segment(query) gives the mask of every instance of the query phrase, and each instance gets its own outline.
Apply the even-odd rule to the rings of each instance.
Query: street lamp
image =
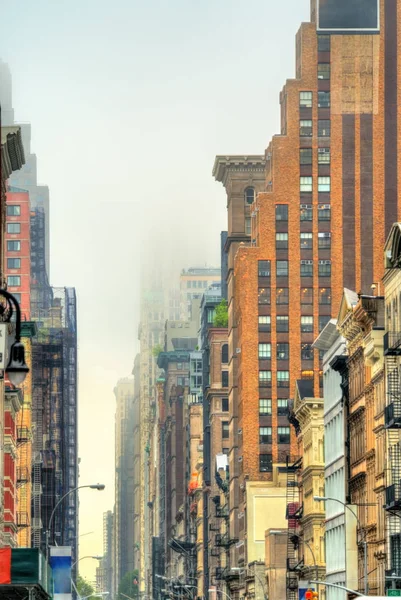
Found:
[[[29,369],[25,361],[25,351],[24,346],[21,342],[21,313],[19,303],[11,293],[4,289],[0,289],[0,294],[6,301],[5,306],[4,304],[0,305],[0,321],[4,323],[10,323],[15,310],[16,314],[15,335],[15,340],[10,349],[10,355],[8,364],[5,370],[11,383],[16,387],[22,384],[29,370]]]
[[[80,489],[85,488],[95,489],[99,491],[103,491],[106,485],[97,483],[98,484],[92,484],[79,486],[70,490],[59,499],[54,508],[49,519],[48,528],[46,532],[46,557],[48,562],[49,556],[49,549],[50,543],[49,545],[52,524],[55,513],[59,505],[63,502],[66,497]]]
[[[253,574],[254,576],[259,582],[262,587],[264,598],[264,600],[267,600],[267,596],[265,590],[265,584],[256,573],[255,571]],[[243,569],[242,569],[238,567],[231,567],[231,571],[237,572],[241,573],[241,571],[244,572],[247,570]]]
[[[208,593],[219,593],[223,594],[230,600],[231,600],[231,598],[227,593],[222,590],[218,590],[217,588],[215,589],[208,589]]]
[[[90,558],[90,559],[99,560],[99,561],[103,559],[103,556],[95,556],[97,555],[91,556],[90,555],[82,557],[77,560],[72,564],[72,568],[75,567],[76,564],[82,560]]]
[[[351,507],[344,502],[338,499],[332,497],[314,496],[314,500],[318,502],[322,502],[333,501],[338,503],[342,505],[343,507],[348,509],[355,518],[358,526],[361,531],[362,527],[359,518],[351,508]],[[367,543],[366,539],[357,545],[363,544],[364,558],[364,591],[366,597],[369,594],[368,577],[368,550]]]

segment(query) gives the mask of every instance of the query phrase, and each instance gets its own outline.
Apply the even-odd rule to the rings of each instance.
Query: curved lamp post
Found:
[[[97,483],[98,484],[83,485],[72,489],[62,496],[56,504],[51,514],[49,521],[48,528],[46,532],[46,553],[47,561],[49,558],[49,552],[51,528],[55,514],[56,510],[66,497],[80,489],[86,488],[95,489],[101,491],[105,489],[105,485]]]
[[[103,559],[103,556],[96,556],[98,555],[91,556],[90,555],[82,557],[77,560],[72,564],[72,568],[76,566],[81,560],[88,559],[88,558],[100,561],[101,560]]]
[[[359,545],[363,544],[364,560],[364,591],[366,597],[369,593],[368,574],[368,552],[367,543],[366,539],[356,544]],[[356,520],[358,526],[361,531],[362,529],[361,522],[356,514],[349,505],[342,501],[338,499],[332,497],[328,497],[314,496],[314,500],[318,502],[322,502],[333,501],[338,503],[349,510]]]
[[[217,589],[208,589],[208,593],[219,593],[223,594],[229,599],[227,600],[232,600],[230,596],[224,591],[216,588]]]
[[[0,289],[0,296],[6,300],[6,303],[0,305],[0,322],[6,323],[10,323],[15,310],[16,315],[15,336],[15,340],[11,347],[8,365],[5,370],[11,383],[16,387],[22,384],[29,370],[25,360],[25,350],[24,346],[21,342],[21,313],[19,303],[11,293],[4,289]]]

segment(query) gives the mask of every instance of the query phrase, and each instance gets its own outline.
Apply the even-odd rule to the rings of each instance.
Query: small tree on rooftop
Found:
[[[228,327],[228,308],[227,301],[223,298],[219,305],[216,306],[214,319],[213,323],[214,327],[224,328]]]
[[[163,346],[160,344],[156,344],[152,349],[152,355],[157,359],[160,353],[163,352]]]

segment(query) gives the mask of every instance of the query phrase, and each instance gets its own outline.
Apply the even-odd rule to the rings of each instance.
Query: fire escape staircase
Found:
[[[299,526],[299,521],[302,517],[303,509],[299,501],[298,471],[302,468],[302,458],[297,458],[291,465],[289,456],[287,458],[287,467],[286,510],[286,517],[288,521],[287,542],[287,573],[286,582],[287,594],[286,596],[287,600],[298,600],[298,573],[303,565],[303,560],[298,558],[298,552],[299,540],[298,536]]]

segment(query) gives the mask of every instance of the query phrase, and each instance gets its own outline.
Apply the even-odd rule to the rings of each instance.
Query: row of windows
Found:
[[[276,289],[276,305],[289,305],[289,288],[284,287]],[[259,304],[271,305],[271,288],[259,288],[258,297]],[[326,305],[331,305],[331,288],[321,288],[319,295],[319,304]],[[313,288],[303,288],[301,291],[301,304],[313,304]]]
[[[272,372],[269,370],[259,370],[259,387],[271,387],[272,376]],[[289,371],[280,370],[276,372],[277,378],[277,387],[289,387]]]
[[[276,344],[276,356],[277,360],[289,360],[289,343],[282,343],[280,342]],[[266,343],[262,342],[264,343],[259,343],[258,355],[260,360],[270,360],[272,355],[271,352],[271,343]],[[305,343],[301,345],[301,360],[313,360],[313,349],[311,344]]]
[[[288,277],[289,271],[289,260],[276,260],[276,277]],[[301,277],[313,277],[313,260],[301,260],[300,269],[300,273]],[[318,260],[318,273],[320,277],[326,277],[331,275],[331,260]],[[270,304],[270,288],[259,288],[259,304]],[[312,238],[303,238],[304,242],[303,249],[312,249]],[[329,245],[321,246],[326,249],[331,247]],[[266,277],[266,275],[262,275],[261,276]]]
[[[289,316],[277,315],[276,318],[276,331],[279,333],[289,333]],[[314,331],[314,316],[301,316],[301,333],[309,333]],[[262,331],[270,332],[271,324],[271,316],[265,316],[259,315],[259,329]],[[322,331],[330,319],[330,316],[324,316],[322,315],[318,317],[319,331]]]
[[[199,281],[192,280],[194,281],[187,281],[186,287],[189,288],[205,288],[208,286],[208,282],[207,281],[203,281],[197,280]]]
[[[259,427],[259,444],[272,444],[272,427]],[[277,427],[277,442],[280,444],[290,444],[290,427]]]
[[[272,416],[272,399],[260,398],[259,401],[259,416]],[[277,399],[277,416],[287,416],[288,412],[288,399]]]
[[[331,217],[331,208],[330,204],[319,204],[318,207],[318,221],[330,221]],[[312,205],[308,204],[301,204],[300,209],[300,221],[312,221],[313,215],[313,209]],[[276,205],[276,221],[288,221],[288,205],[284,204],[279,204],[281,205]]]
[[[310,119],[301,119],[300,122],[299,129],[300,137],[313,137],[313,121]],[[328,119],[319,119],[317,123],[318,123],[318,137],[330,137],[331,133],[331,121]]]
[[[327,232],[318,233],[318,249],[327,249],[331,247],[331,233]],[[300,234],[300,245],[301,249],[313,249],[313,234],[309,232],[307,233],[304,232]],[[288,233],[276,233],[276,250],[288,250]],[[260,263],[270,263],[270,261],[259,261],[259,277],[270,277],[270,267],[266,264],[265,268]]]
[[[300,165],[313,165],[313,148],[301,148],[300,151]],[[318,148],[318,165],[329,165],[331,161],[331,155],[330,148]]]
[[[312,108],[313,104],[313,93],[304,91],[299,93],[299,102],[300,108]],[[318,91],[318,108],[325,108],[330,107],[330,92],[326,91]],[[322,77],[323,80],[327,77]]]
[[[300,177],[300,192],[305,193],[309,193],[313,191],[313,178],[310,176],[304,177]],[[331,191],[331,180],[330,176],[325,176],[323,177],[318,177],[318,192],[326,193]]]

